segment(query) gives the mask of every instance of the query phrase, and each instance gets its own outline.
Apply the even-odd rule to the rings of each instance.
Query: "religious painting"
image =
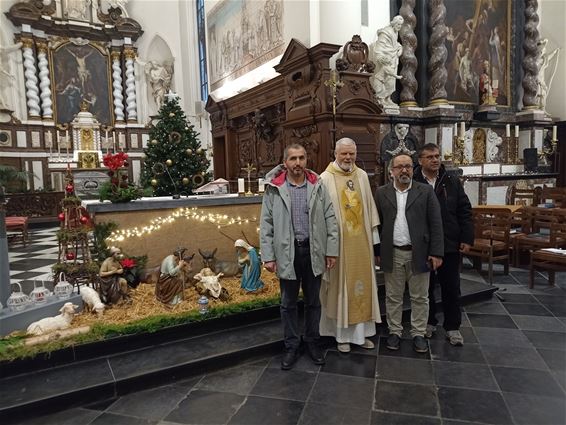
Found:
[[[496,104],[509,106],[511,102],[511,72],[510,53],[512,13],[511,8],[511,0],[445,0],[447,12],[446,23],[448,30],[446,45],[448,52],[446,64],[448,75],[446,87],[448,99],[454,103],[463,103],[480,104],[481,77],[485,68],[494,90],[497,89]]]
[[[71,122],[80,109],[81,102],[85,101],[88,105],[88,109],[101,124],[112,125],[113,114],[112,116],[110,89],[110,70],[109,59],[105,52],[90,44],[82,45],[76,45],[72,43],[66,43],[51,51],[51,59],[54,88],[55,112],[56,122],[61,124]]]
[[[283,16],[283,0],[224,0],[215,6],[207,15],[207,40],[211,89],[215,90],[220,87],[226,82],[237,78],[265,63],[283,53],[284,49]]]

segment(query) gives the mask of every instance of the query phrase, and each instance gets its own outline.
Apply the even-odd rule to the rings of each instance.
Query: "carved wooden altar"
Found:
[[[252,177],[262,176],[282,161],[283,149],[289,144],[298,143],[304,146],[308,154],[308,167],[321,173],[333,158],[334,142],[342,137],[352,137],[358,145],[358,164],[370,174],[374,174],[378,166],[377,155],[379,126],[384,117],[379,115],[382,110],[372,101],[373,92],[369,82],[370,73],[347,71],[339,73],[342,84],[336,88],[336,116],[333,115],[333,98],[330,88],[324,84],[332,78],[328,59],[340,49],[337,45],[322,43],[309,49],[296,40],[291,40],[280,62],[275,68],[280,76],[227,100],[217,102],[209,98],[206,108],[211,117],[213,141],[215,178],[223,177],[231,181],[244,176],[242,168],[251,163],[257,171]]]

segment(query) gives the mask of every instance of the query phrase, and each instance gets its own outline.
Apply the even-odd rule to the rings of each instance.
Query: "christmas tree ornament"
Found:
[[[145,160],[147,157],[148,156],[144,153],[141,154],[141,159]]]
[[[155,187],[156,185],[157,187],[158,181],[156,179],[152,179],[151,181],[151,185]]]
[[[173,165],[173,161],[169,159],[167,160],[166,161],[166,165],[170,167]]]
[[[202,155],[202,153],[205,151],[201,148],[198,148],[197,150],[197,154]]]
[[[66,185],[65,190],[68,194],[72,194],[74,190],[74,188],[73,184],[70,184],[70,183]]]
[[[180,133],[175,131],[174,131],[169,134],[169,140],[174,143],[176,143],[180,142],[182,137]]]
[[[190,149],[186,149],[186,154],[190,156],[191,154],[192,156],[193,150],[189,148]]]
[[[89,219],[85,216],[81,216],[79,220],[81,224],[86,225],[88,223]]]
[[[65,258],[69,261],[71,261],[75,259],[75,254],[73,252],[69,251],[68,251],[65,256]]]
[[[169,112],[169,117],[174,117],[175,115],[175,113],[171,112],[170,114]]]
[[[66,213],[62,212],[58,214],[58,217],[59,221],[63,222],[65,219],[65,214]]]
[[[188,185],[189,183],[189,179],[186,177],[185,176],[182,180],[182,182],[184,185]]]
[[[152,139],[151,142],[152,145],[156,145],[158,144],[158,140],[154,139]]]

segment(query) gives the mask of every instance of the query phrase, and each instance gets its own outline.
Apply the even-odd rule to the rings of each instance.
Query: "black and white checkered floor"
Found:
[[[20,283],[24,292],[29,293],[33,288],[35,280],[38,284],[43,281],[45,287],[52,289],[53,284],[52,265],[56,263],[58,259],[58,244],[56,233],[59,228],[58,226],[49,228],[33,229],[29,231],[29,238],[30,242],[25,246],[19,241],[10,242],[8,247],[9,255],[10,283]]]

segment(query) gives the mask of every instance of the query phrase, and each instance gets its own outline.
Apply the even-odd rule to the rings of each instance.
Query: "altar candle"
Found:
[[[66,153],[68,157],[69,155],[69,148],[70,142],[69,137],[69,133],[68,128],[65,132],[66,146]]]
[[[108,129],[106,129],[105,132],[105,142],[107,149],[107,153],[108,151],[109,146],[108,144],[109,140],[108,139]]]
[[[458,133],[458,127],[457,123],[454,123],[454,129],[453,136],[456,137]]]
[[[116,134],[117,133],[113,132],[113,150],[115,154],[116,152]]]
[[[557,126],[555,126],[557,125],[553,126],[552,131],[552,140],[555,141],[557,140]]]
[[[259,193],[263,193],[265,190],[265,182],[263,178],[259,178],[261,179],[258,179],[258,191]]]
[[[57,136],[57,144],[58,156],[60,156],[60,145],[61,141],[60,138],[60,134],[58,130],[56,130]]]
[[[238,193],[244,193],[245,191],[245,182],[244,178],[238,178]]]
[[[510,124],[506,124],[506,137],[510,137]]]
[[[515,137],[518,138],[519,136],[519,125],[515,125]]]

